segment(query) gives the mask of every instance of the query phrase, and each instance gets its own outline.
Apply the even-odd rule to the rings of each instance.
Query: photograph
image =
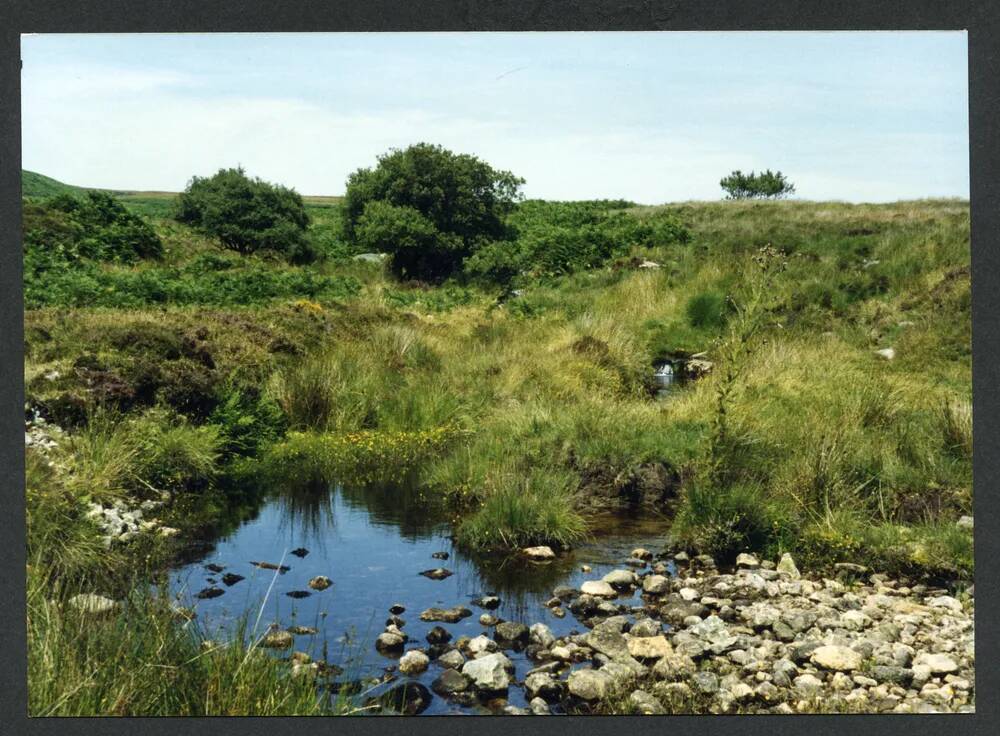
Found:
[[[23,33],[20,37],[25,556],[27,667],[27,716],[690,716],[784,714],[965,714],[976,713],[968,32],[967,31],[690,31],[115,33]]]

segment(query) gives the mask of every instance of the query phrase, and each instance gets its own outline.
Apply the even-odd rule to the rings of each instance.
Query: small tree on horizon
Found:
[[[780,199],[795,192],[795,186],[779,171],[772,171],[768,169],[758,174],[752,171],[747,175],[736,169],[729,175],[721,179],[720,185],[727,194],[727,199]]]

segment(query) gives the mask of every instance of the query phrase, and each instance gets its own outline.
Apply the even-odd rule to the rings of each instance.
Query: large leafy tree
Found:
[[[460,270],[465,259],[487,244],[509,240],[511,236],[506,219],[518,200],[523,180],[506,171],[497,170],[474,156],[454,153],[439,146],[421,143],[402,150],[394,149],[381,156],[375,168],[362,168],[350,175],[347,182],[343,223],[345,239],[360,248],[389,253],[393,270],[405,278],[439,281]]]
[[[179,195],[175,208],[175,218],[217,238],[225,247],[247,254],[263,250],[277,251],[294,261],[312,260],[313,253],[305,233],[310,221],[300,195],[292,189],[247,176],[242,168],[221,169],[211,177],[194,177],[184,192]]]

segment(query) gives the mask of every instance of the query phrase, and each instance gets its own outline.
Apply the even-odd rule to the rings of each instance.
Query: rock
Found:
[[[581,565],[580,570],[584,573],[588,573],[592,572],[592,567],[589,565],[583,564],[585,565]]]
[[[668,593],[671,587],[670,579],[662,575],[649,575],[643,579],[642,589],[644,593],[652,595],[662,595]]]
[[[309,554],[309,550],[301,547],[295,549],[291,551],[291,555],[292,554],[300,558],[303,558]]]
[[[406,639],[403,635],[387,631],[379,635],[376,639],[375,645],[377,650],[381,652],[391,652],[401,650],[405,643]]]
[[[524,644],[528,642],[529,638],[529,629],[525,624],[514,622],[502,622],[497,624],[494,630],[494,638],[496,641],[506,645],[513,644]]]
[[[245,579],[244,576],[232,573],[225,573],[222,577],[222,582],[228,587],[230,587]]]
[[[689,602],[697,600],[700,596],[699,591],[693,588],[687,587],[679,589],[678,594],[682,600]]]
[[[973,531],[974,521],[972,516],[965,515],[965,516],[960,517],[956,524],[958,528],[970,531]]]
[[[281,630],[276,630],[270,632],[265,635],[261,643],[261,647],[270,648],[286,649],[291,647],[293,643],[293,635],[287,631]]]
[[[390,606],[389,610],[390,614],[397,615],[404,613],[406,609],[402,604],[397,603]]]
[[[949,596],[943,595],[931,598],[926,601],[927,605],[933,608],[945,608],[956,613],[961,613],[963,609],[962,604],[956,598]]]
[[[451,633],[439,626],[434,626],[427,634],[425,638],[431,644],[435,644],[446,643],[452,639]]]
[[[632,550],[630,556],[637,559],[648,560],[653,559],[653,553],[646,549],[641,547]]]
[[[68,600],[68,605],[72,608],[81,613],[98,616],[113,613],[119,605],[113,600],[97,594],[89,593],[75,595]]]
[[[422,571],[418,574],[433,580],[441,580],[445,579],[454,573],[444,568],[435,568]]]
[[[497,651],[498,647],[496,642],[483,634],[473,638],[467,642],[466,647],[467,651],[474,656],[486,652],[493,652]]]
[[[412,650],[405,653],[400,659],[398,665],[399,671],[404,674],[411,675],[422,673],[426,670],[429,664],[429,656],[418,650]]]
[[[717,693],[720,688],[718,676],[714,673],[706,671],[700,671],[691,676],[691,683],[695,690],[703,694],[710,695]]]
[[[660,622],[652,618],[641,618],[631,627],[629,633],[635,637],[654,637],[660,635],[663,630]]]
[[[603,581],[618,590],[627,590],[635,585],[637,578],[636,574],[629,570],[618,569],[610,572],[603,577]]]
[[[431,703],[433,696],[426,686],[414,681],[407,681],[390,689],[376,698],[369,699],[368,703],[381,706],[382,708],[406,715],[417,715],[423,712]]]
[[[461,673],[469,678],[478,690],[486,692],[493,692],[505,690],[508,686],[510,681],[506,670],[511,665],[510,660],[501,653],[492,653],[479,658],[467,661],[462,668]]]
[[[465,657],[457,649],[453,649],[439,656],[436,661],[441,666],[447,668],[460,669],[465,662]]]
[[[560,607],[556,607],[551,610],[552,614],[557,618],[565,618],[566,614],[565,610]]]
[[[420,618],[423,621],[439,621],[449,623],[456,623],[464,618],[472,615],[471,611],[461,606],[456,605],[448,609],[444,609],[433,607],[427,609],[421,613]]]
[[[779,659],[774,664],[772,668],[772,681],[777,685],[781,687],[791,687],[795,677],[798,675],[798,669],[789,659]]]
[[[493,610],[499,607],[501,600],[496,596],[482,596],[471,601],[472,605],[489,610]]]
[[[611,687],[612,677],[602,670],[586,669],[580,669],[571,673],[568,679],[568,689],[571,694],[584,701],[594,701],[603,698]]]
[[[293,663],[291,669],[291,674],[293,678],[303,678],[314,679],[319,671],[319,665],[316,663]]]
[[[958,670],[958,665],[953,658],[945,654],[940,654],[921,652],[914,659],[914,667],[921,666],[929,668],[931,674],[945,674],[952,673]]]
[[[318,633],[317,629],[313,627],[296,625],[287,628],[288,632],[294,635],[314,635]]]
[[[627,647],[629,654],[637,659],[658,659],[672,654],[673,650],[670,644],[663,635],[647,637],[630,637],[627,642]]]
[[[554,559],[556,556],[552,549],[547,546],[536,546],[522,549],[522,553],[530,559],[536,561],[546,561]]]
[[[205,565],[203,567],[213,573],[220,573],[224,571],[225,567],[214,563],[210,563]]]
[[[587,581],[582,584],[580,589],[582,593],[592,596],[607,598],[612,598],[617,597],[617,593],[613,587],[605,581]]]
[[[543,623],[536,623],[530,627],[530,641],[546,649],[550,648],[555,641],[555,637],[550,628]]]
[[[793,686],[796,693],[799,697],[806,698],[811,698],[819,695],[822,690],[822,682],[813,675],[807,673],[796,677],[793,682]]]
[[[180,529],[172,527],[162,526],[156,532],[162,537],[170,538],[177,536],[181,533]]]
[[[760,565],[758,558],[753,554],[744,552],[739,554],[736,559],[736,566],[740,568],[755,569],[759,567]]]
[[[630,706],[635,713],[642,715],[663,715],[667,712],[662,703],[649,693],[642,690],[636,690],[631,693],[629,697],[629,702]]]
[[[394,626],[400,629],[406,625],[406,620],[396,615],[391,615],[386,619],[385,626]]]
[[[309,580],[308,585],[311,589],[318,591],[322,591],[328,588],[332,585],[331,579],[323,575],[319,575]]]
[[[697,671],[697,665],[690,656],[678,653],[673,653],[662,658],[653,666],[653,673],[656,678],[663,680],[673,681],[683,679],[692,675]]]
[[[861,654],[847,647],[832,645],[819,646],[812,653],[810,659],[813,663],[826,669],[845,672],[859,669],[863,660]]]
[[[894,348],[890,347],[888,348],[879,349],[874,351],[875,355],[885,360],[890,361],[894,359],[896,355]]]
[[[195,595],[195,598],[202,599],[210,599],[218,597],[226,593],[223,589],[213,586],[212,587],[208,587],[201,590]]]
[[[913,679],[913,671],[904,667],[892,665],[876,665],[871,667],[868,673],[877,683],[886,683],[900,686],[905,688],[910,686]]]
[[[554,702],[561,698],[563,691],[563,684],[553,678],[551,674],[545,673],[535,673],[526,677],[524,682],[525,692],[529,698],[540,697],[549,702]]]
[[[308,591],[302,590],[295,590],[286,592],[286,596],[296,599],[301,599],[309,596],[312,594]]]
[[[469,685],[467,678],[455,669],[446,669],[431,683],[431,689],[436,693],[443,696],[447,696],[455,693],[464,691]]]
[[[291,569],[291,568],[287,566],[274,564],[274,563],[254,561],[250,561],[250,564],[260,569],[276,571],[283,575]]]
[[[529,703],[529,707],[533,715],[550,715],[551,713],[548,705],[544,699],[535,697]]]
[[[776,568],[777,572],[785,574],[792,578],[794,581],[800,579],[801,575],[792,557],[789,553],[784,553],[778,563]]]
[[[439,551],[431,554],[431,557],[435,559],[445,560],[449,559],[449,553],[445,551]]]
[[[487,627],[491,627],[497,625],[500,621],[497,617],[490,614],[485,613],[480,616],[478,620],[481,625]]]
[[[648,260],[643,260],[638,266],[639,269],[650,269],[654,270],[660,268],[660,264],[654,261]]]

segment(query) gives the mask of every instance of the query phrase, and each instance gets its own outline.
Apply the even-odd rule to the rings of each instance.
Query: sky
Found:
[[[734,169],[780,169],[796,186],[798,199],[876,201],[969,195],[967,49],[965,32],[717,33],[572,33],[306,34],[51,34],[22,36],[22,166],[72,184],[101,188],[179,191],[193,175],[206,176],[223,167],[242,165],[249,174],[290,186],[307,195],[341,195],[349,172],[374,165],[379,154],[423,140],[475,156],[526,179],[525,196],[552,199],[626,198],[641,203],[721,199],[720,178]]]

